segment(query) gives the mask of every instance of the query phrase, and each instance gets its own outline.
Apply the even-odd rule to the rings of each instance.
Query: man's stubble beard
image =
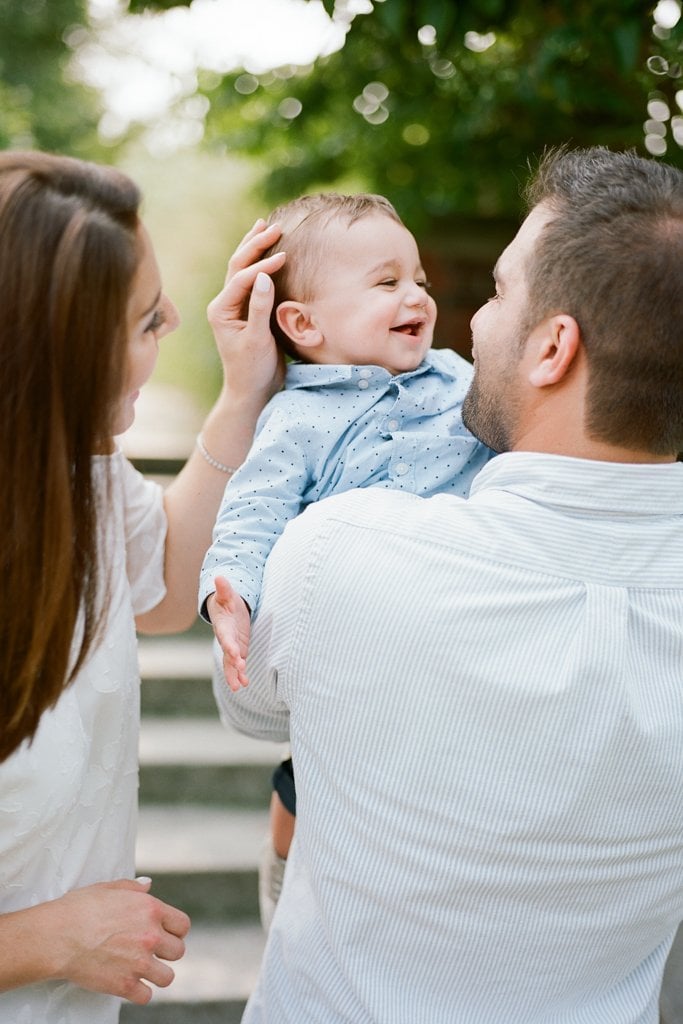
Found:
[[[475,373],[462,405],[462,419],[466,428],[485,445],[498,453],[509,451],[511,447],[511,438],[500,401],[494,395],[483,395],[479,386],[478,374],[475,368]]]

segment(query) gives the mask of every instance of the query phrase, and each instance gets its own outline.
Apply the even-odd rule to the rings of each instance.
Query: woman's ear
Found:
[[[537,387],[542,387],[556,384],[566,377],[573,365],[581,344],[580,328],[573,317],[563,314],[559,314],[546,320],[540,329],[535,360],[528,377],[531,384]],[[539,331],[538,327],[532,335]]]
[[[321,331],[317,326],[309,308],[305,303],[289,301],[281,302],[276,311],[277,322],[281,329],[296,346],[303,348],[312,348],[321,345],[324,339]]]

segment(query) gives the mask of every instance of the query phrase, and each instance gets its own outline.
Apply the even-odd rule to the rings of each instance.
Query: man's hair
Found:
[[[545,154],[525,193],[530,208],[542,202],[554,215],[542,232],[525,269],[529,291],[529,327],[556,313],[568,313],[578,322],[589,368],[586,427],[593,438],[663,456],[683,450],[683,173],[672,166],[628,152],[612,152],[602,146],[571,151],[563,149]]]
[[[369,215],[378,213],[389,217],[398,223],[403,224],[393,205],[383,196],[368,193],[354,194],[341,194],[330,192],[302,196],[273,210],[268,219],[268,224],[279,223],[282,228],[282,235],[266,255],[282,250],[287,252],[287,259],[282,268],[273,275],[275,298],[271,327],[278,346],[289,356],[298,359],[302,358],[277,322],[276,315],[277,306],[286,299],[307,302],[313,300],[318,271],[325,266],[327,247],[326,228],[333,222],[340,222],[347,227]]]

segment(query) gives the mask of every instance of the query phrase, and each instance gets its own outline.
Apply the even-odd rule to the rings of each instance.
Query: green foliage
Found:
[[[683,86],[676,64],[683,38],[683,18],[665,41],[651,36],[653,3],[640,0],[468,0],[376,0],[372,13],[354,18],[343,50],[317,61],[314,70],[287,68],[257,78],[235,74],[205,88],[211,103],[207,138],[233,151],[267,155],[270,168],[264,182],[268,200],[274,203],[314,187],[329,186],[346,176],[362,174],[366,188],[384,193],[395,202],[413,228],[425,228],[453,216],[505,217],[519,213],[519,181],[525,177],[528,164],[547,146],[563,143],[642,149],[648,96],[656,88],[675,111],[674,92]],[[646,64],[654,54],[668,58],[670,74],[653,75]],[[665,159],[683,164],[683,150],[671,140]],[[417,32],[427,25],[437,30],[434,43],[426,34]],[[334,0],[325,0],[330,13]]]
[[[92,155],[98,151],[96,129],[98,114],[96,97],[84,88],[68,81],[66,72],[71,53],[64,39],[66,33],[85,21],[85,0],[23,0],[22,4],[8,0],[0,0],[0,148],[17,147],[36,147],[84,156]]]
[[[190,6],[192,0],[182,0],[182,3],[177,0],[129,0],[128,9],[130,14],[139,14],[148,11],[156,12],[168,10],[174,7],[186,6]]]

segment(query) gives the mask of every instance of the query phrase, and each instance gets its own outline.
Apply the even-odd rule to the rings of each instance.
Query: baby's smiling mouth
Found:
[[[413,337],[418,337],[424,325],[424,320],[417,320],[395,326],[391,330]]]

